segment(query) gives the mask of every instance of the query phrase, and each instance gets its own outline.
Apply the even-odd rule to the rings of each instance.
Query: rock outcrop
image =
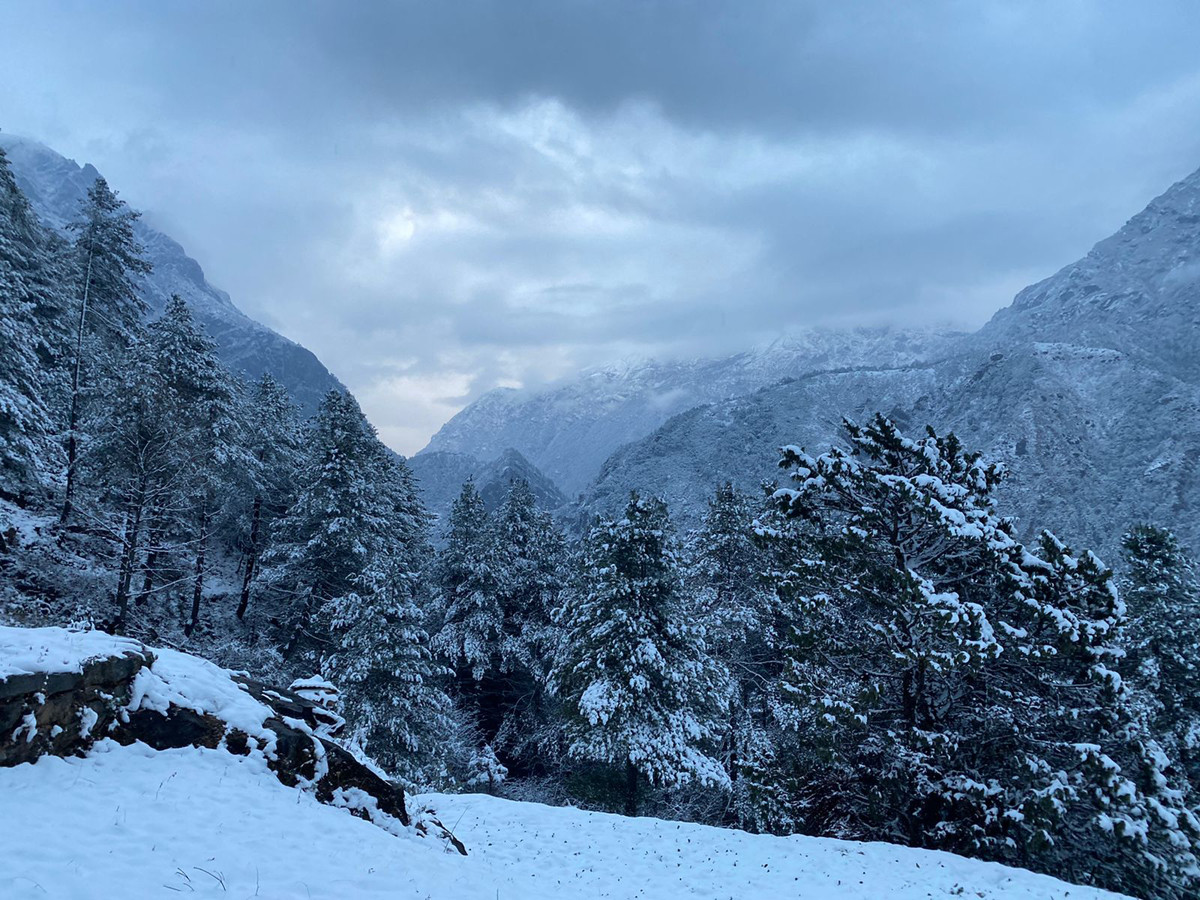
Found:
[[[11,674],[0,679],[0,766],[9,766],[32,761],[45,754],[64,756],[83,752],[99,738],[109,736],[119,724],[119,717],[131,699],[133,681],[138,672],[152,663],[155,657],[149,650],[142,648],[84,660],[78,672],[56,671]]]
[[[347,808],[354,814],[387,827],[411,824],[402,789],[328,735],[341,721],[323,707],[290,690],[271,686],[173,651],[154,651],[128,639],[112,638],[105,651],[93,656],[95,645],[65,656],[54,644],[73,634],[59,629],[6,629],[0,637],[0,767],[32,762],[46,754],[62,756],[85,753],[98,739],[112,739],[124,745],[139,741],[159,750],[192,746],[224,750],[239,755],[262,751],[270,768],[283,784],[309,789],[322,802]],[[33,636],[33,646],[21,644],[22,658],[2,639],[19,633]],[[194,692],[188,682],[189,666],[203,678]],[[155,671],[160,656],[170,653],[168,672]],[[19,671],[36,666],[41,658],[48,656],[47,671]],[[37,647],[38,632],[46,634],[46,648]]]

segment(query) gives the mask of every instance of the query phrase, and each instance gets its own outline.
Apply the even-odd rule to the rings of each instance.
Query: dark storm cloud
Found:
[[[456,408],[492,385],[532,383],[622,355],[727,352],[802,325],[872,321],[977,325],[1023,285],[1079,255],[1170,182],[1200,165],[1200,6],[1188,2],[868,3],[534,0],[460,3],[0,3],[0,127],[41,138],[64,153],[94,162],[153,221],[179,238],[244,309],[312,348],[358,392],[386,439],[411,452]]]
[[[1195,54],[1186,36],[1200,26],[1200,8],[1188,3],[964,2],[929,0],[920,3],[672,0],[524,0],[461,0],[450,3],[278,3],[132,4],[138,22],[123,22],[119,49],[155,54],[181,71],[177,86],[195,106],[260,113],[264,99],[280,114],[303,116],[313,103],[349,117],[476,101],[515,102],[528,95],[554,96],[585,111],[608,112],[633,97],[653,100],[673,119],[702,127],[813,129],[868,127],[915,131],[986,128],[1077,109],[1080,105],[1125,103],[1155,80],[1194,72]],[[101,10],[81,14],[111,18],[111,3]],[[185,75],[205,70],[205,84]]]

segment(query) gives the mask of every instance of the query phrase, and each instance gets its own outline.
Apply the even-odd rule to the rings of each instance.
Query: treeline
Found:
[[[98,180],[66,238],[38,224],[0,152],[0,510],[0,613],[33,624],[81,621],[190,649],[275,680],[320,674],[338,688],[348,739],[409,785],[506,791],[513,796],[691,818],[760,831],[885,840],[997,860],[1150,898],[1195,896],[1200,844],[1200,592],[1194,567],[1169,532],[1141,524],[1127,534],[1122,584],[1100,560],[1047,534],[1024,546],[992,497],[1002,474],[950,437],[906,438],[885,418],[846,427],[845,446],[818,456],[784,448],[785,485],[754,498],[722,486],[697,532],[676,536],[663,501],[634,494],[623,512],[575,539],[563,534],[519,481],[492,511],[468,481],[443,527],[438,551],[409,468],[382,445],[351,396],[332,391],[306,423],[270,376],[248,384],[226,370],[184,301],[176,298],[149,324],[137,287],[147,267],[133,234],[134,214]]]
[[[469,483],[455,506],[449,545],[437,564],[437,652],[455,668],[455,689],[504,765],[525,776],[549,773],[559,795],[635,814],[641,806],[755,830],[889,841],[992,859],[1146,897],[1193,897],[1200,826],[1195,809],[1200,775],[1200,590],[1193,564],[1168,531],[1141,524],[1127,533],[1124,583],[1088,551],[1074,552],[1048,531],[1026,547],[992,501],[1001,473],[949,437],[906,438],[885,417],[864,427],[846,423],[846,446],[815,458],[794,447],[783,452],[789,483],[760,501],[721,487],[699,531],[676,540],[662,501],[634,495],[620,517],[596,523],[580,545],[566,545],[516,485],[504,507],[489,517]]]

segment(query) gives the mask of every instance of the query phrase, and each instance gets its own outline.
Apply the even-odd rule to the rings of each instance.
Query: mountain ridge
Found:
[[[1139,520],[1172,526],[1187,545],[1200,546],[1200,527],[1195,514],[1200,496],[1200,235],[1200,171],[1172,186],[1111,236],[1098,242],[1086,256],[1027,288],[977,332],[952,343],[946,356],[927,367],[924,384],[914,371],[879,368],[850,377],[818,372],[802,384],[771,386],[673,418],[648,435],[614,453],[579,503],[587,514],[608,514],[633,487],[664,495],[684,528],[696,523],[715,484],[727,479],[752,492],[760,480],[778,478],[776,447],[796,442],[817,450],[840,441],[840,417],[862,418],[880,410],[914,433],[930,423],[940,432],[952,431],[1010,471],[997,496],[1003,510],[1016,516],[1024,538],[1047,526],[1114,559],[1124,530]]]
[[[448,421],[414,459],[434,451],[460,452],[483,459],[494,457],[508,447],[517,448],[570,496],[578,495],[599,472],[604,461],[619,448],[652,432],[673,416],[698,406],[746,394],[781,379],[817,371],[867,365],[873,357],[899,366],[941,356],[961,335],[946,329],[859,328],[814,330],[787,335],[754,349],[723,357],[676,360],[627,360],[585,370],[578,375],[538,389],[500,389],[489,392]]]
[[[881,410],[909,430],[953,431],[1010,470],[998,500],[1017,517],[1025,537],[1045,526],[1115,557],[1124,528],[1143,519],[1176,527],[1185,543],[1200,547],[1200,524],[1194,520],[1200,488],[1200,170],[1175,183],[1080,259],[1024,289],[981,328],[971,334],[860,330],[843,333],[809,332],[802,351],[791,355],[749,352],[716,360],[605,366],[541,390],[488,394],[447,423],[424,452],[451,444],[464,453],[498,439],[518,447],[576,498],[576,521],[616,512],[633,488],[663,495],[683,529],[697,523],[716,484],[728,479],[749,492],[778,477],[776,448],[798,442],[817,449],[839,442],[842,416],[861,419]],[[588,447],[576,471],[563,474],[563,448]],[[670,402],[650,410],[654,392],[669,384],[682,389]],[[712,377],[724,367],[753,373],[741,380]],[[886,352],[890,341],[909,355]]]
[[[186,300],[217,345],[222,361],[234,372],[244,372],[251,380],[268,371],[285,386],[305,415],[313,412],[328,389],[347,390],[311,351],[240,312],[228,293],[209,283],[199,262],[187,254],[181,244],[141,219],[135,225],[135,233],[154,269],[142,282],[143,296],[154,315],[161,311],[173,293]],[[37,140],[0,132],[0,146],[7,152],[17,183],[44,224],[62,233],[76,215],[79,203],[100,173],[90,162],[82,166]]]

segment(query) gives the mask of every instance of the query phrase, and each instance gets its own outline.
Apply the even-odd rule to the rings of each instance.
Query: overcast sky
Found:
[[[0,128],[42,140],[81,163],[92,162],[151,223],[177,238],[244,311],[312,349],[359,397],[384,439],[401,452],[412,453],[453,413],[491,386],[539,383],[621,357],[727,353],[809,325],[878,323],[979,325],[1020,288],[1078,257],[1174,181],[1200,166],[1200,4],[1193,2],[682,2],[536,2],[314,3],[0,2]]]

